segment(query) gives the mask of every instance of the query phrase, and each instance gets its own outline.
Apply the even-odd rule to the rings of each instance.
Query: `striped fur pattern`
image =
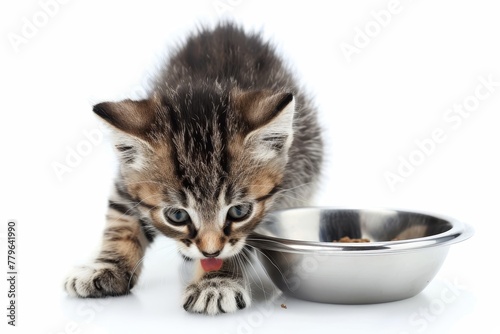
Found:
[[[110,199],[101,252],[94,262],[78,269],[67,278],[65,287],[69,294],[80,297],[100,297],[127,294],[137,281],[141,261],[146,249],[156,236],[163,235],[177,240],[180,253],[186,258],[194,259],[198,269],[192,283],[186,289],[182,306],[188,311],[209,314],[230,312],[249,306],[252,300],[238,260],[246,250],[244,240],[270,210],[306,205],[313,193],[319,176],[323,153],[321,135],[314,107],[297,84],[290,72],[268,44],[258,34],[249,34],[231,24],[224,24],[212,29],[202,29],[188,38],[159,73],[157,81],[148,99],[137,101],[105,102],[94,106],[94,112],[113,128],[116,151],[120,159],[120,170]],[[221,270],[206,272],[201,268],[199,260],[211,257],[223,259]]]

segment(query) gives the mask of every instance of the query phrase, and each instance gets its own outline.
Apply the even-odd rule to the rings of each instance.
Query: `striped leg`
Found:
[[[107,222],[99,255],[93,262],[88,265],[77,268],[66,278],[65,288],[69,295],[80,297],[94,297],[115,296],[127,294],[137,281],[141,268],[141,260],[144,255],[146,248],[153,239],[153,235],[146,230],[146,222],[139,218],[137,210],[125,201],[120,202],[115,194],[110,201],[107,216]]]

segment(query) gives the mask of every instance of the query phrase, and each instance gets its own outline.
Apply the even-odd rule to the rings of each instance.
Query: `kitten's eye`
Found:
[[[189,215],[185,210],[181,209],[170,208],[165,210],[165,215],[169,222],[173,225],[179,226],[187,224],[190,220],[190,216]]]
[[[251,204],[239,204],[241,205],[232,206],[228,211],[228,215],[227,213],[228,220],[233,221],[239,221],[243,220],[249,216],[251,212],[252,208]]]

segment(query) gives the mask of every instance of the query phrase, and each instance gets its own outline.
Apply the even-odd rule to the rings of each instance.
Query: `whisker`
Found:
[[[260,283],[260,287],[264,295],[264,298],[267,303],[267,296],[265,288],[263,283],[259,276],[259,275],[257,271],[253,265],[251,260],[248,255],[243,252],[241,252],[242,257],[247,259],[246,260],[247,264],[252,268],[255,273],[255,275],[259,281]],[[253,280],[255,284],[258,284],[256,280],[254,278]],[[250,274],[249,276],[251,276]]]
[[[143,262],[145,257],[145,255],[141,257],[134,267],[130,276],[129,281],[127,286],[127,290],[130,291],[131,287],[131,283],[135,273],[139,267]]]
[[[129,291],[131,288],[131,284],[133,277],[135,273],[139,268],[142,263],[143,265],[144,260],[146,255],[143,255],[136,263],[133,268],[131,273],[127,288]],[[158,249],[156,249],[149,253],[159,252],[157,251],[159,251],[170,248],[175,245],[166,245]]]
[[[263,252],[259,249],[258,248],[251,245],[247,244],[250,248],[251,247],[262,254],[262,255],[266,257],[269,261],[276,269],[280,274],[282,277],[288,289],[290,289],[290,287],[288,285],[288,284],[287,280],[285,276],[278,266]],[[266,274],[269,278],[271,277],[270,275],[265,267],[266,266],[262,266]]]

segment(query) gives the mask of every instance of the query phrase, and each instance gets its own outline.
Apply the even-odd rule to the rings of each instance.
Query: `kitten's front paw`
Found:
[[[233,312],[239,309],[243,309],[251,304],[251,298],[248,290],[244,285],[242,279],[236,279],[229,277],[204,277],[198,282],[192,284],[187,287],[183,299],[183,306],[186,311],[196,313],[201,313],[211,315]]]
[[[84,298],[95,298],[109,296],[117,296],[125,294],[129,292],[129,288],[130,278],[130,274],[127,272],[122,270],[116,265],[105,263],[93,263],[92,265],[75,268],[71,274],[67,278],[65,282],[65,289],[69,295]]]

